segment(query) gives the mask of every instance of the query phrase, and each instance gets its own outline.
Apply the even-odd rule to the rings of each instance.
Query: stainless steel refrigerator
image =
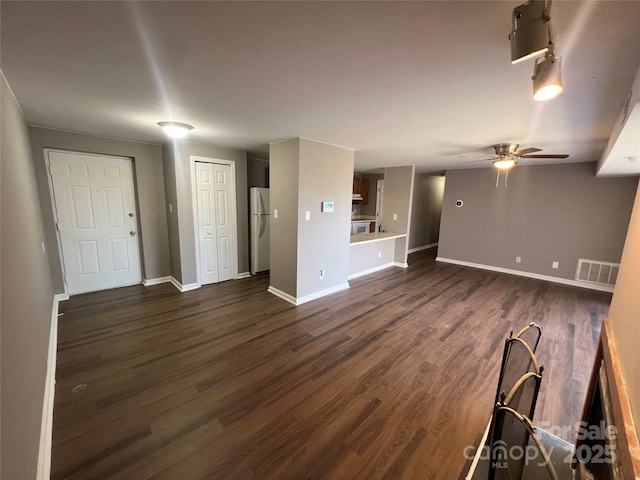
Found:
[[[250,190],[250,206],[251,228],[250,234],[251,256],[251,275],[264,271],[269,270],[270,266],[269,258],[270,254],[270,231],[269,227],[270,221],[269,188],[252,187]]]

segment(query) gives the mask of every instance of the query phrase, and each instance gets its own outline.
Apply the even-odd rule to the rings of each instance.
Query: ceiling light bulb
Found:
[[[512,167],[516,164],[516,161],[511,158],[505,157],[501,158],[493,163],[494,166],[500,169],[504,169],[504,170],[508,169]]]
[[[533,82],[534,100],[539,101],[543,101],[551,99],[559,95],[563,89],[560,57],[556,57],[551,53],[537,59],[534,68],[534,73],[532,78]]]
[[[162,127],[166,134],[172,138],[184,138],[193,128],[192,126],[184,123],[169,121],[164,121],[162,122],[158,122],[158,125]]]

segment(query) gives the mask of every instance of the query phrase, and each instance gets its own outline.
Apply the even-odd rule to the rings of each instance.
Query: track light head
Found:
[[[552,42],[549,27],[549,18],[545,0],[531,0],[515,8],[512,12],[512,29],[509,35],[511,47],[511,60],[512,64],[518,63],[533,57],[543,54],[548,51],[549,46]]]
[[[556,97],[562,92],[563,88],[560,57],[556,57],[551,51],[545,57],[541,57],[535,60],[534,71],[532,79],[533,83],[534,100],[539,101],[545,101]]]

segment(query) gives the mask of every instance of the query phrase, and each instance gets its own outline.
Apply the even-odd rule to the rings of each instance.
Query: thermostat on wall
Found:
[[[334,202],[330,201],[328,201],[322,203],[322,212],[327,213],[332,213],[334,210]]]

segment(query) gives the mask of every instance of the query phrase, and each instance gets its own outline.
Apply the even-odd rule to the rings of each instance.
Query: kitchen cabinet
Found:
[[[361,204],[368,205],[369,181],[367,178],[363,178],[355,177],[353,180],[353,187],[352,194],[360,194],[362,197],[362,201],[357,201]]]

